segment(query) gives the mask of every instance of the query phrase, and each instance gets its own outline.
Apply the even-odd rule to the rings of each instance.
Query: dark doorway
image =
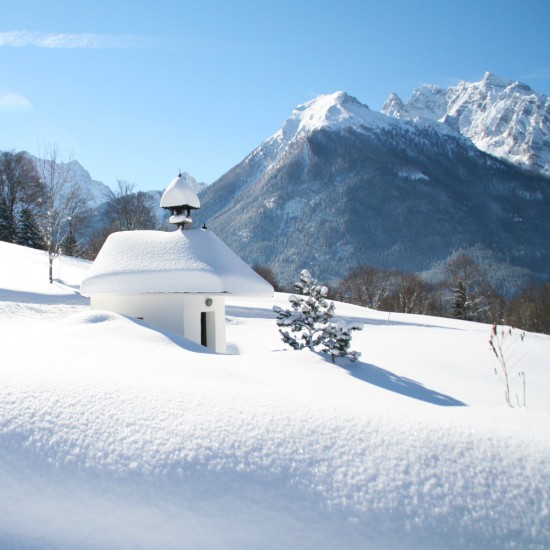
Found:
[[[206,347],[207,345],[207,313],[205,312],[201,312],[201,345],[202,345]]]

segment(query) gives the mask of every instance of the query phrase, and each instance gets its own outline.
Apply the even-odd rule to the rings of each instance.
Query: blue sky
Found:
[[[550,0],[377,1],[269,0],[198,1],[92,0],[48,1],[2,0],[0,24],[0,150],[24,149],[36,154],[44,146],[55,142],[64,154],[76,158],[95,178],[113,186],[118,178],[134,182],[140,189],[163,189],[181,169],[208,183],[220,177],[281,126],[296,105],[323,93],[344,90],[378,111],[393,90],[406,100],[415,87],[427,83],[449,86],[462,80],[478,81],[487,70],[507,78],[524,81],[539,93],[550,94]]]

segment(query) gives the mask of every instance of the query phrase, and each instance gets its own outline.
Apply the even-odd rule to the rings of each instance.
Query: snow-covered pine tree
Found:
[[[302,295],[289,295],[289,301],[292,309],[284,309],[278,306],[272,306],[277,316],[277,323],[284,343],[289,345],[296,350],[307,348],[314,351],[317,346],[322,346],[321,351],[331,354],[332,360],[337,356],[341,357],[348,356],[354,361],[360,356],[359,352],[349,352],[352,331],[362,329],[362,325],[356,324],[349,324],[344,321],[331,322],[335,312],[334,302],[327,301],[328,290],[326,286],[320,285],[307,270],[301,270],[300,281],[295,284],[295,290]]]
[[[470,254],[464,253],[460,253],[452,259],[447,267],[450,277],[453,282],[454,286],[452,298],[452,313],[455,318],[466,320],[470,320],[479,319],[488,308],[487,301],[485,297],[491,293],[491,287],[486,274],[475,259]]]
[[[34,215],[32,209],[27,206],[22,208],[18,217],[18,222],[16,230],[16,243],[31,248],[40,249],[44,249],[44,244]]]
[[[312,350],[321,343],[322,333],[326,324],[334,315],[334,303],[327,301],[328,288],[319,284],[307,270],[301,270],[300,281],[295,283],[295,289],[302,296],[290,295],[289,300],[292,310],[284,310],[278,306],[273,307],[277,317],[277,321],[283,341],[295,349],[302,349],[306,347]],[[287,331],[286,327],[290,327],[292,334]]]
[[[453,303],[453,316],[458,319],[467,320],[476,320],[484,311],[488,309],[485,298],[474,294],[468,291],[467,285],[459,279],[454,290]]]
[[[457,280],[456,286],[454,290],[453,307],[453,316],[458,319],[462,319],[467,320],[470,318],[469,305],[468,295],[467,291],[466,286],[462,280]]]

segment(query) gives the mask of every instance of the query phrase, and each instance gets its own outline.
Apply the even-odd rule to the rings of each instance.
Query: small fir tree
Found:
[[[307,270],[301,270],[300,281],[295,284],[295,290],[302,295],[289,295],[289,301],[292,309],[284,309],[278,306],[272,306],[277,316],[277,323],[284,343],[289,345],[296,350],[307,348],[313,351],[319,346],[323,352],[330,353],[332,358],[348,356],[352,361],[356,361],[361,354],[349,351],[352,330],[359,330],[363,327],[357,324],[349,325],[342,321],[335,323],[329,321],[334,317],[335,309],[334,302],[327,301],[328,288],[319,284]]]
[[[17,244],[28,247],[38,249],[44,249],[44,244],[33,213],[29,207],[23,207],[21,210],[18,221],[16,239]]]

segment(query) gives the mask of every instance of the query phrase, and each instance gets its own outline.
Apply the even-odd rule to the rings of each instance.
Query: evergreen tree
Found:
[[[27,206],[35,204],[41,198],[42,186],[34,165],[28,154],[24,152],[5,151],[0,153],[0,191],[4,204],[2,208],[6,210],[3,215],[7,218],[11,235],[10,242],[14,242],[16,237],[18,213],[23,206]]]
[[[70,232],[62,243],[61,249],[63,254],[67,256],[76,256],[77,252],[77,247],[78,243],[77,242],[73,232]]]
[[[73,230],[73,226],[72,217],[68,217],[68,223],[69,229],[67,234],[61,244],[61,249],[62,253],[68,256],[76,256],[77,252],[78,243]]]
[[[460,280],[456,281],[456,286],[454,290],[453,305],[453,316],[458,319],[469,320],[470,318],[468,295],[466,286],[464,282]]]
[[[342,321],[335,323],[330,322],[334,315],[335,309],[334,302],[327,302],[328,287],[320,285],[307,270],[301,270],[300,281],[295,284],[295,290],[301,293],[301,295],[289,295],[289,301],[292,309],[285,309],[273,305],[273,309],[277,315],[277,323],[284,343],[289,345],[296,350],[307,348],[314,351],[317,346],[322,346],[321,351],[331,354],[333,362],[335,357],[349,356],[354,362],[359,356],[359,352],[349,352],[352,330],[360,330],[363,326],[358,324],[349,325]]]
[[[36,220],[31,208],[27,207],[23,207],[20,212],[17,227],[16,240],[17,244],[31,248],[40,249],[44,249],[44,244],[42,240],[41,234],[38,228]]]
[[[0,241],[9,242],[13,242],[15,237],[15,229],[11,220],[9,214],[6,203],[2,195],[0,195]]]
[[[447,267],[450,276],[454,286],[452,298],[452,313],[454,317],[458,319],[469,320],[480,319],[488,309],[487,299],[485,297],[493,292],[491,288],[486,274],[473,257],[465,253],[460,253],[452,259]]]
[[[302,349],[306,347],[312,350],[321,343],[322,333],[326,324],[334,315],[334,303],[326,300],[328,290],[326,286],[320,286],[307,270],[301,270],[300,281],[295,284],[295,290],[301,292],[302,296],[290,295],[289,300],[293,310],[285,310],[275,305],[273,309],[277,314],[277,322],[284,342],[288,344],[295,349]],[[290,327],[295,336],[283,328]]]

